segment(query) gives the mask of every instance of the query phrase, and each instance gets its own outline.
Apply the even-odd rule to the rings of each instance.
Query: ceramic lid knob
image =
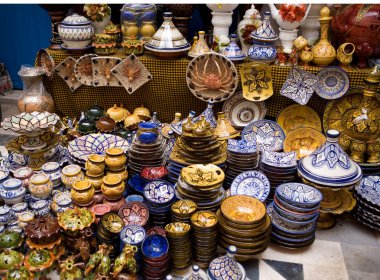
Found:
[[[227,252],[227,256],[232,257],[237,253],[237,249],[236,246],[230,245],[229,247],[228,245]]]
[[[323,17],[329,17],[330,15],[330,9],[326,6],[320,10],[320,16]]]
[[[329,140],[331,142],[337,142],[339,137],[340,133],[339,131],[334,129],[329,129],[331,130],[328,130],[326,134],[327,136],[327,140]]]
[[[193,270],[193,274],[198,274],[199,273],[199,269],[200,269],[198,265],[193,265],[192,270]]]
[[[271,12],[269,11],[265,11],[264,14],[264,18],[265,20],[269,20],[270,16],[271,16]]]
[[[165,20],[167,19],[171,19],[173,16],[172,12],[165,12],[164,11],[163,16]]]
[[[168,132],[169,138],[173,138],[174,136],[174,132],[175,131],[171,130]]]

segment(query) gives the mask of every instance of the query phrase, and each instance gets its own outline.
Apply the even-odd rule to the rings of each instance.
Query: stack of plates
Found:
[[[217,215],[219,222],[219,234],[218,238],[219,244],[224,250],[227,250],[228,246],[233,245],[237,247],[237,253],[235,256],[236,260],[242,261],[254,258],[254,255],[266,249],[268,246],[270,238],[271,224],[270,218],[267,214],[265,205],[257,199],[252,197],[241,195],[236,195],[225,199],[217,213]]]
[[[143,261],[144,265],[142,271],[143,275],[143,279],[149,280],[164,279],[169,274],[170,270],[170,265],[169,244],[168,240],[164,236],[157,234],[152,234],[145,238],[141,246],[143,257]]]
[[[184,200],[179,200],[172,204],[171,207],[171,221],[174,222],[181,222],[190,224],[190,220],[191,216],[197,209],[197,205],[194,201],[186,199],[182,199]]]
[[[357,205],[355,215],[359,222],[371,228],[376,230],[380,230],[380,176],[369,176],[365,177],[355,189],[355,196],[357,200]]]
[[[314,241],[315,238],[316,222],[319,215],[319,209],[322,198],[322,193],[318,190],[308,185],[297,183],[287,183],[278,186],[275,193],[274,200],[268,207],[268,213],[272,219],[272,240],[282,246],[292,248],[299,248],[311,245]]]
[[[261,160],[260,165],[260,170],[266,175],[269,180],[271,187],[271,193],[270,198],[273,198],[273,195],[277,186],[284,183],[288,182],[292,182],[296,181],[297,177],[297,158],[295,152],[287,152],[289,153],[279,152],[263,151]]]
[[[193,247],[193,256],[196,263],[202,268],[207,268],[211,260],[213,260],[217,255],[217,240],[218,231],[217,227],[218,221],[216,214],[210,211],[198,211],[191,216],[191,227],[193,231],[193,237],[192,241]]]
[[[226,176],[224,186],[226,189],[229,188],[236,176],[245,171],[257,169],[259,160],[259,154],[256,148],[256,141],[251,141],[230,139],[229,138],[227,148],[227,163]]]
[[[175,199],[175,192],[174,188],[172,184],[166,181],[162,180],[154,180],[149,182],[145,185],[143,195],[149,210],[149,214],[152,225],[164,227],[168,223],[170,222],[170,208]]]
[[[170,223],[165,226],[166,233],[168,241],[170,246],[171,264],[172,268],[177,269],[184,269],[189,267],[192,263],[192,252],[190,231],[191,227],[188,223],[176,222],[174,223]]]
[[[140,226],[134,225],[129,225],[124,227],[122,231],[120,233],[120,251],[122,251],[125,245],[130,244],[128,245],[136,246],[138,250],[135,254],[134,257],[136,261],[136,266],[137,264],[136,271],[138,272],[141,270],[142,266],[142,260],[141,245],[146,236],[146,232],[144,228]]]
[[[225,195],[224,189],[222,187],[224,176],[224,171],[217,166],[212,164],[205,165],[201,164],[194,164],[182,169],[180,177],[178,177],[176,188],[176,194],[179,199],[192,199],[197,205],[199,210],[206,210],[215,211],[219,206]]]
[[[128,156],[129,160],[128,165],[130,169],[131,174],[135,174],[138,173],[139,175],[144,166],[145,167],[159,166],[163,165],[164,160],[165,156],[164,154],[165,150],[165,142],[163,137],[160,134],[157,139],[154,143],[149,144],[141,143],[137,137],[134,139],[128,152]]]
[[[258,171],[245,171],[237,176],[233,181],[231,185],[230,191],[230,195],[244,195],[252,197],[258,199],[262,202],[265,202],[270,192],[270,184],[268,178],[262,173]]]

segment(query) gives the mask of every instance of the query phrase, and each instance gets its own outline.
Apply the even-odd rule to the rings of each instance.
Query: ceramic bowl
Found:
[[[127,203],[130,202],[141,202],[141,204],[144,200],[144,198],[140,195],[134,194],[132,195],[128,195],[125,199],[125,200]]]
[[[296,225],[307,225],[311,223],[315,223],[319,215],[319,212],[315,213],[312,219],[308,220],[299,221],[299,220],[293,218],[293,216],[289,215],[286,216],[286,217],[280,214],[277,211],[278,208],[274,207],[275,202],[271,202],[270,205],[270,206],[277,215],[285,224],[289,226]]]
[[[175,223],[170,223],[165,226],[165,229],[169,237],[181,237],[186,235],[189,234],[191,227],[189,224],[180,222],[173,222]]]
[[[149,210],[147,206],[143,203],[139,202],[128,202],[130,203],[126,203],[119,209],[118,214],[123,220],[126,226],[127,225],[136,225],[143,226],[143,227],[147,225],[149,218]]]
[[[72,202],[71,195],[69,192],[57,192],[53,197],[53,201],[57,203],[60,206],[67,206],[71,205]]]
[[[154,234],[147,237],[146,237],[141,246],[142,252],[142,254],[146,257],[154,259],[155,258],[159,258],[165,256],[168,252],[169,248],[169,244],[168,240],[163,236],[158,234]]]
[[[146,232],[144,228],[140,226],[136,225],[128,225],[123,228],[123,229],[120,234],[120,239],[124,244],[137,245],[141,244],[145,238],[146,236]]]
[[[293,220],[299,222],[304,222],[314,220],[314,218],[319,216],[319,212],[316,212],[311,214],[307,214],[299,213],[287,210],[282,208],[275,203],[273,203],[273,208],[276,213],[282,217],[289,220]]]
[[[277,168],[288,168],[297,167],[297,160],[296,153],[294,152],[289,152],[287,153],[281,152],[263,151],[261,161],[262,162],[269,166]]]
[[[208,211],[196,211],[191,217],[191,226],[197,229],[206,229],[213,228],[217,225],[218,221],[218,219],[214,212]]]
[[[319,205],[318,205],[315,207],[310,208],[306,208],[298,207],[288,203],[287,202],[283,200],[275,194],[274,196],[274,200],[277,205],[278,206],[283,209],[302,214],[311,214],[315,213],[319,211]]]
[[[122,219],[116,214],[109,212],[111,213],[108,213],[104,214],[100,220],[99,225],[106,230],[107,233],[116,234],[116,233],[119,234],[122,230],[124,226],[124,223]]]
[[[258,199],[263,202],[266,200],[269,195],[270,189],[270,183],[267,177],[263,173],[253,170],[249,170],[251,171],[246,171],[238,175],[233,181],[231,185],[231,195],[245,195],[253,197]]]
[[[22,202],[20,203],[14,204],[11,209],[12,209],[13,212],[16,216],[21,213],[27,210],[28,208],[28,204],[26,202]]]
[[[36,201],[29,204],[29,205],[31,209],[34,213],[34,214],[39,216],[43,216],[49,213],[50,211],[48,201],[44,200],[38,200]]]
[[[161,205],[170,203],[175,197],[175,194],[173,185],[167,181],[161,180],[154,180],[149,182],[144,186],[144,190],[143,194],[146,201],[154,205]]]
[[[141,172],[141,177],[142,177],[147,180],[155,180],[160,179],[167,175],[168,173],[168,169],[164,166],[159,166],[155,167],[144,167]]]
[[[282,200],[298,207],[308,207],[306,206],[314,207],[318,205],[321,201],[323,197],[322,193],[314,187],[307,185],[299,183],[286,183],[279,185],[276,189],[276,193]]]
[[[228,139],[227,150],[230,152],[238,154],[252,154],[257,152],[256,145],[256,141],[248,141],[243,139],[239,140],[233,139]]]
[[[182,216],[188,216],[195,212],[197,209],[197,205],[194,201],[186,199],[182,200],[179,200],[174,203],[171,205],[171,209],[172,213],[175,213],[175,215]]]
[[[132,189],[140,194],[143,194],[144,190],[144,187],[147,182],[147,181],[142,178],[139,174],[137,174],[133,176],[128,180],[128,187],[129,185]]]

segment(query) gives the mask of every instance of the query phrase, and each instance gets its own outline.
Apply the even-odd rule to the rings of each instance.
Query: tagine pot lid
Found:
[[[270,20],[271,13],[268,11],[266,11],[263,18],[262,25],[257,29],[250,34],[251,38],[255,40],[261,41],[265,41],[270,42],[278,40],[278,36],[271,25]]]
[[[223,256],[217,258],[211,261],[208,269],[208,273],[211,279],[220,280],[241,280],[243,275],[234,257],[238,249],[234,246],[229,246],[227,249],[227,254]]]
[[[66,17],[61,23],[62,24],[70,26],[86,25],[91,23],[92,22],[85,17],[77,14],[73,14],[71,15]]]
[[[303,178],[313,183],[326,186],[337,187],[343,187],[352,185],[360,181],[362,177],[362,171],[358,164],[353,161],[345,152],[338,143],[339,135],[339,130],[328,130],[326,134],[327,140],[325,143],[311,154],[301,159],[298,166],[298,172]]]

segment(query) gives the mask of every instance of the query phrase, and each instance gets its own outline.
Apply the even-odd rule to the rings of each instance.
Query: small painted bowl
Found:
[[[27,167],[23,167],[19,168],[13,172],[13,177],[17,179],[20,179],[23,183],[24,188],[25,186],[26,188],[29,183],[29,180],[32,175],[33,175],[33,171],[31,168]]]
[[[275,191],[278,197],[279,197],[284,201],[297,207],[308,208],[318,206],[321,201],[323,197],[322,193],[314,187],[305,184],[299,183],[286,183],[278,186]]]
[[[155,167],[144,167],[141,172],[141,177],[142,177],[147,180],[155,180],[160,179],[164,177],[168,174],[168,169],[164,166],[159,166]]]
[[[117,214],[113,213],[105,213],[101,218],[99,222],[99,226],[101,229],[105,229],[105,231],[104,233],[108,235],[111,234],[119,234],[122,230],[124,226],[124,222],[123,221]]]
[[[52,181],[54,186],[57,186],[61,184],[61,180],[62,172],[61,174],[60,164],[57,162],[48,162],[43,165],[42,165],[41,169],[44,173],[49,175],[50,176],[50,180]]]
[[[195,212],[191,217],[191,226],[195,228],[202,229],[214,228],[217,225],[218,221],[216,214],[210,211],[197,211],[199,212]]]
[[[111,206],[106,204],[99,204],[95,205],[91,208],[93,213],[95,213],[96,218],[95,223],[98,224],[102,216],[107,213],[110,212],[111,208]]]
[[[191,227],[189,224],[180,222],[173,222],[175,223],[170,223],[165,226],[165,229],[169,237],[182,237],[189,234]]]
[[[6,205],[2,205],[4,206],[0,206],[0,225],[8,224],[8,223],[11,218],[11,208]]]
[[[53,197],[53,201],[58,205],[62,207],[66,206],[70,206],[72,203],[72,201],[71,196],[69,192],[57,192]]]
[[[144,202],[144,198],[141,195],[133,194],[134,195],[130,195],[125,198],[125,200],[127,203],[130,202]]]
[[[179,200],[172,204],[171,207],[171,212],[179,216],[188,216],[195,212],[197,209],[197,205],[194,201],[185,199],[186,200]]]
[[[149,218],[149,210],[147,206],[143,203],[139,202],[129,202],[127,203],[126,203],[119,209],[118,214],[123,220],[126,226],[127,225],[138,225],[144,227],[148,224]]]
[[[18,225],[23,228],[27,225],[27,223],[33,220],[35,215],[34,214],[32,211],[25,211],[21,213],[20,213],[18,217]]]
[[[169,247],[169,243],[167,239],[163,236],[158,234],[154,234],[147,237],[146,237],[141,246],[142,252],[143,255],[148,258],[151,259],[161,258],[168,254]]]
[[[145,238],[146,236],[146,232],[144,228],[140,226],[136,225],[126,225],[120,233],[120,241],[125,244],[135,245],[137,246],[141,244]]]
[[[175,193],[173,185],[167,181],[163,180],[154,180],[149,182],[144,186],[144,190],[143,194],[146,201],[150,204],[155,205],[159,205],[170,204],[170,202],[174,200],[175,196]]]
[[[50,211],[48,202],[45,200],[38,200],[36,201],[29,204],[29,205],[31,209],[34,213],[36,215],[42,216],[47,215]]]
[[[21,213],[27,210],[28,208],[28,204],[25,202],[20,202],[22,203],[18,203],[12,206],[12,208],[11,208],[14,214],[17,216]]]
[[[158,138],[158,134],[151,132],[143,132],[138,136],[138,140],[142,143],[145,144],[149,144],[154,143],[157,139]]]

